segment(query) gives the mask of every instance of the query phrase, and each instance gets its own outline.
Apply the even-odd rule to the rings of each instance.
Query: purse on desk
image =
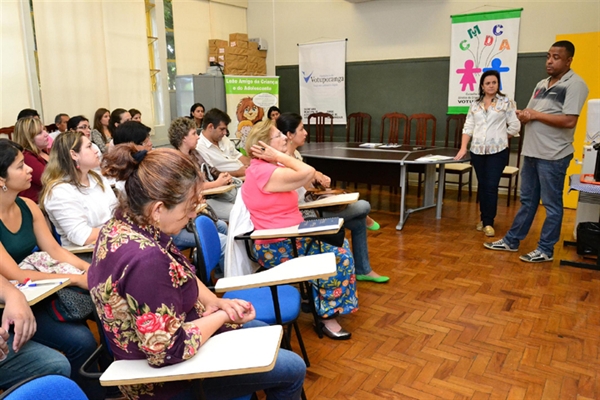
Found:
[[[346,193],[343,189],[338,189],[326,188],[319,183],[315,181],[313,183],[313,187],[306,190],[305,198],[305,202],[307,203],[332,196]],[[347,204],[340,205],[327,207],[327,210],[334,213],[342,211],[347,207]]]
[[[59,290],[46,305],[46,309],[53,319],[60,322],[73,322],[85,320],[93,312],[94,306],[88,291],[77,287],[67,287]],[[19,265],[20,268],[26,270],[34,270],[50,274],[54,273],[63,274],[82,274],[82,271],[70,264],[58,261],[54,259],[46,252],[35,252],[24,259]]]

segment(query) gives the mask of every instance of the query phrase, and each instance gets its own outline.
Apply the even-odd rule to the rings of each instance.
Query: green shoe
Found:
[[[368,281],[378,283],[384,283],[388,282],[390,278],[386,276],[382,276],[374,277],[367,275],[358,275],[357,273],[356,278],[359,281]]]
[[[376,231],[380,229],[380,224],[374,220],[372,225],[367,227],[368,230]]]

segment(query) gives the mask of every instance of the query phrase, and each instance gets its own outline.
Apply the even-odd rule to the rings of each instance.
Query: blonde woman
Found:
[[[32,168],[32,177],[31,186],[19,194],[19,196],[28,198],[37,203],[42,186],[41,177],[45,169],[49,159],[49,155],[47,152],[49,145],[49,135],[43,124],[39,119],[31,117],[22,118],[17,121],[13,135],[13,140],[24,148],[23,153],[26,165]]]
[[[246,180],[242,188],[242,198],[248,210],[255,229],[272,229],[293,226],[304,221],[298,207],[298,196],[296,190],[314,180],[315,174],[314,168],[286,154],[287,148],[287,138],[274,124],[270,119],[254,125],[246,143],[246,151],[252,158],[251,163],[246,172]],[[341,248],[325,243],[317,244],[311,237],[299,237],[296,242],[283,238],[255,241],[255,249],[259,264],[266,268],[271,268],[293,257],[293,243],[296,243],[297,253],[300,256],[325,252],[333,252],[336,256],[337,274],[327,279],[313,280],[313,298],[317,312],[321,319],[323,333],[335,340],[343,340],[350,339],[351,333],[342,328],[336,318],[340,315],[352,313],[358,311],[358,299],[356,293],[356,281],[353,255],[345,238]]]
[[[75,245],[80,246],[86,245],[96,242],[101,226],[112,217],[113,210],[117,204],[117,199],[107,180],[92,169],[99,167],[99,157],[88,138],[80,132],[69,131],[58,136],[54,144],[49,163],[42,177],[44,187],[40,195],[40,204],[47,213],[51,221],[60,235],[63,246]]]

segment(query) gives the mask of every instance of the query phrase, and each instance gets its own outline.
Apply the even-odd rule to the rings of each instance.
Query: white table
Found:
[[[59,278],[55,279],[48,279],[31,282],[36,284],[36,286],[25,286],[18,288],[24,295],[29,305],[31,306],[37,303],[55,293],[59,290],[69,285],[70,281],[68,278]],[[0,308],[4,308],[4,304],[0,304]]]
[[[122,360],[114,361],[100,377],[101,386],[131,385],[135,384],[167,382],[185,380],[228,376],[271,371],[276,361],[283,330],[280,325],[262,327],[240,329],[223,333],[212,337],[200,347],[197,354],[190,359],[180,363],[159,368],[151,367],[146,360]]]

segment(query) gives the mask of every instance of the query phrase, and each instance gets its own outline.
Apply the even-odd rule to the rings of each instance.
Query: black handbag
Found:
[[[54,298],[50,301],[49,306],[50,315],[56,320],[60,322],[71,322],[82,321],[91,315],[94,309],[94,305],[89,292],[86,290],[76,287],[68,287],[59,290]]]

